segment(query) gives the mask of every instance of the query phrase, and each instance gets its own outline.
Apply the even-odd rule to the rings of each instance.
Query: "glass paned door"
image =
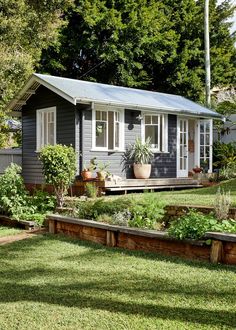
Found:
[[[200,143],[199,158],[200,167],[203,168],[204,172],[211,172],[212,170],[212,122],[213,121],[205,119],[207,120],[200,120],[199,125],[199,139]]]
[[[188,177],[188,119],[179,117],[178,119],[177,128],[177,176],[180,177]]]

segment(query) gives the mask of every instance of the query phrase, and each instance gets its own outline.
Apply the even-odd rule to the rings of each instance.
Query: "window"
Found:
[[[52,145],[56,144],[56,107],[51,107],[53,108],[49,108],[37,110],[37,150],[39,150],[44,146],[49,144]]]
[[[167,141],[168,137],[167,120],[167,116],[162,114],[144,114],[143,116],[142,133],[142,137],[143,141],[146,141],[149,137],[150,139],[151,146],[154,152],[167,152],[168,150],[168,143]]]
[[[124,132],[123,127],[123,123],[124,109],[117,109],[116,107],[112,107],[106,108],[108,107],[97,106],[93,112],[93,137],[94,135],[93,142],[93,148],[97,149],[106,150],[119,150],[123,149],[123,138]]]

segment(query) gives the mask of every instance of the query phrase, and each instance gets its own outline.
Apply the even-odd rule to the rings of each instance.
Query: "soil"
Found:
[[[10,243],[22,240],[27,239],[34,237],[39,234],[41,234],[45,232],[45,229],[34,229],[36,230],[25,231],[19,234],[9,236],[1,237],[0,240],[0,245],[10,244]]]

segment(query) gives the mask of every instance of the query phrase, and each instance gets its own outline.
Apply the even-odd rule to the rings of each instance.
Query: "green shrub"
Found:
[[[236,162],[236,142],[227,143],[215,142],[213,146],[213,152],[214,166],[216,166],[219,168],[224,168],[228,166],[228,165],[235,164]]]
[[[35,190],[32,195],[31,198],[31,203],[37,208],[37,212],[43,214],[52,211],[54,211],[56,204],[56,200],[55,196],[51,195],[44,191],[40,190]]]
[[[76,173],[76,154],[72,146],[58,145],[51,146],[53,145],[48,145],[42,148],[41,152],[39,157],[42,162],[43,166],[43,171],[45,178],[46,183],[53,185],[57,200],[57,205],[62,207],[64,202],[64,198],[67,193],[68,189],[70,185],[73,181]]]
[[[131,214],[129,210],[122,210],[124,211],[115,212],[117,213],[113,214],[112,219],[112,224],[122,226],[128,226],[129,224],[129,222],[131,218]]]
[[[77,207],[77,215],[81,218],[91,219],[95,220],[99,217],[97,216],[104,214],[111,215],[111,216],[117,212],[123,211],[129,207],[131,203],[130,200],[122,198],[117,199],[112,201],[101,198],[102,199],[98,199],[95,201],[84,201],[78,202]]]
[[[231,233],[236,232],[236,221],[232,220],[227,220],[219,221],[211,214],[205,215],[192,209],[187,214],[172,222],[168,230],[169,235],[178,239],[199,239],[203,238],[205,233],[208,231],[231,232]]]
[[[137,204],[133,204],[129,209],[131,213],[131,218],[129,222],[129,226],[134,227],[142,228],[155,229],[157,228],[157,224],[162,220],[165,213],[164,209],[165,205],[164,203],[160,201],[153,195],[149,193],[145,193],[143,199]]]
[[[17,165],[12,163],[9,167],[7,167],[4,173],[0,178],[0,209],[2,213],[10,216],[14,216],[14,218],[19,219],[21,215],[27,212],[34,212],[36,208],[31,204],[30,197],[24,185],[23,179],[21,175],[21,167]]]
[[[89,182],[91,183],[86,183],[85,188],[85,195],[90,198],[96,198],[98,194],[98,188],[97,188],[95,183]]]
[[[224,180],[228,180],[234,178],[236,178],[236,161],[235,163],[231,163],[224,167],[220,169],[219,174],[219,179],[220,181]]]

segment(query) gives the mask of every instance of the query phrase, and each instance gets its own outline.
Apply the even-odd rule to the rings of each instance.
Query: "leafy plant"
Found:
[[[205,233],[208,231],[212,231],[225,232],[236,233],[236,220],[226,220],[220,221],[215,218],[213,214],[206,215],[198,212],[192,208],[187,214],[172,222],[168,230],[169,235],[178,239],[199,239],[203,238]]]
[[[35,208],[30,206],[30,198],[24,184],[22,176],[20,175],[21,171],[21,167],[17,165],[12,163],[9,167],[7,167],[4,173],[0,178],[0,210],[5,214],[10,215],[15,215],[15,218],[19,218],[23,214],[25,213],[26,209],[30,209],[33,213]]]
[[[82,201],[78,202],[77,207],[77,215],[82,218],[84,218],[96,220],[100,215],[105,214],[112,216],[114,214],[118,212],[124,211],[124,210],[129,208],[132,202],[128,199],[120,198],[113,201],[105,200],[101,198],[94,201]]]
[[[39,157],[42,162],[43,166],[43,171],[45,178],[46,183],[53,185],[56,196],[58,206],[62,207],[64,203],[64,198],[67,193],[68,189],[70,185],[73,181],[76,173],[76,155],[73,147],[58,144],[53,146],[52,145],[48,145],[42,148],[41,152]]]
[[[129,226],[141,228],[156,229],[157,225],[163,218],[165,212],[164,209],[165,204],[163,202],[159,201],[158,201],[156,197],[148,193],[147,193],[143,195],[145,196],[144,197],[139,203],[139,204],[134,205],[131,207],[129,209],[131,213],[131,218],[129,222]]]
[[[236,142],[226,143],[219,142],[215,142],[213,148],[213,152],[214,166],[218,167],[219,168],[225,168],[228,166],[236,163]]]
[[[91,182],[90,183],[86,183],[85,188],[85,193],[87,197],[92,198],[96,198],[98,193],[98,188],[97,190],[96,184],[95,184]]]
[[[83,167],[83,171],[91,171],[91,172],[95,170],[97,167],[96,157],[92,158],[89,162],[89,164],[87,167],[86,162]]]
[[[172,222],[169,227],[168,232],[169,235],[178,239],[198,239],[202,238],[207,231],[209,231],[213,230],[214,226],[217,225],[217,221],[212,214],[208,215],[205,215],[193,209],[191,209],[187,214]]]
[[[131,216],[131,213],[128,209],[126,210],[117,212],[113,214],[112,219],[112,223],[115,225],[124,226],[128,226]]]
[[[219,174],[219,180],[228,180],[234,178],[236,178],[236,161],[235,163],[231,163],[224,167],[220,169]]]
[[[229,210],[231,203],[230,191],[226,192],[224,190],[219,187],[216,194],[215,198],[214,207],[215,214],[218,220],[228,219]]]
[[[153,153],[151,149],[150,138],[149,138],[144,142],[142,142],[140,138],[136,138],[136,139],[134,143],[129,145],[126,150],[122,157],[121,163],[123,164],[123,170],[126,170],[130,165],[131,164],[135,163],[140,164],[146,164],[150,163],[150,162],[153,157]]]

